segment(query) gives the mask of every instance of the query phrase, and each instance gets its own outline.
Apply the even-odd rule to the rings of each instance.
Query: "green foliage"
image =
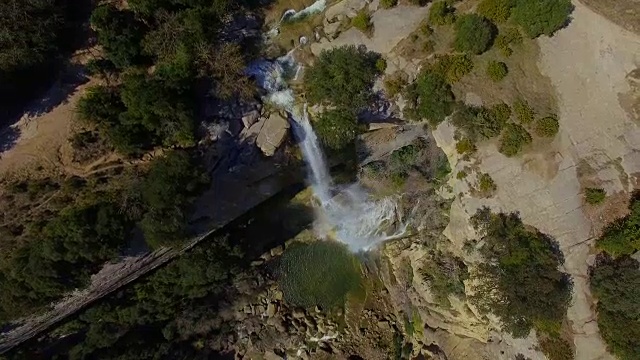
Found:
[[[456,175],[456,179],[461,180],[467,177],[468,175],[467,171],[461,170],[459,171],[458,171]]]
[[[385,77],[384,82],[385,90],[389,98],[394,98],[403,91],[408,83],[405,75],[401,72],[396,72],[395,74],[389,75]]]
[[[387,66],[387,62],[384,58],[380,58],[376,61],[375,65],[377,70],[382,74],[386,70]]]
[[[553,137],[558,133],[559,129],[559,124],[558,119],[554,116],[549,116],[537,120],[535,126],[535,131],[538,136],[545,137]]]
[[[601,250],[605,251],[608,255],[615,258],[626,255],[631,255],[636,251],[640,250],[640,200],[633,198],[629,206],[630,214],[625,217],[610,224],[604,231],[600,238],[596,239],[596,247]]]
[[[588,204],[595,205],[602,203],[605,200],[606,196],[606,192],[604,189],[600,188],[586,188],[585,191],[585,200]]]
[[[520,124],[525,125],[530,124],[534,119],[535,115],[534,111],[524,99],[517,99],[513,105],[513,109]]]
[[[429,23],[433,25],[446,25],[454,23],[455,19],[455,9],[449,5],[447,1],[441,0],[433,3],[429,11]]]
[[[468,55],[464,54],[465,55],[446,55],[438,56],[435,63],[431,67],[434,72],[441,75],[451,84],[452,84],[458,81],[465,75],[471,72],[473,68],[473,62]]]
[[[343,305],[347,295],[361,287],[361,277],[358,260],[343,245],[332,241],[317,241],[310,244],[297,244],[287,248],[281,259],[280,282],[286,301],[294,305],[306,307],[318,306],[327,310]]]
[[[436,126],[442,122],[444,118],[452,113],[454,102],[454,96],[451,90],[451,86],[446,82],[443,76],[430,70],[423,70],[418,76],[415,82],[408,86],[407,91],[408,99],[416,117],[420,119],[426,119],[431,126]]]
[[[477,6],[477,12],[481,15],[495,23],[501,23],[506,22],[509,18],[511,14],[511,9],[515,4],[515,0],[484,0]]]
[[[590,280],[592,293],[597,300],[597,318],[599,330],[609,349],[618,358],[622,360],[638,359],[640,355],[640,300],[640,271],[637,261],[626,256],[614,260],[606,256],[601,256],[596,263],[595,267],[591,269]]]
[[[503,103],[498,103],[500,104],[496,104],[490,108],[490,111],[495,118],[501,123],[506,124],[509,120],[511,116],[511,109],[507,104]]]
[[[372,29],[373,25],[371,21],[371,17],[365,8],[357,12],[355,17],[351,19],[351,25],[361,31],[368,34]]]
[[[475,144],[467,137],[465,137],[456,142],[456,150],[458,154],[466,155],[467,154],[471,154],[475,152],[477,150]]]
[[[445,306],[450,306],[449,296],[452,295],[464,299],[465,293],[464,281],[469,278],[468,270],[462,259],[457,257],[450,253],[446,253],[439,251],[433,254],[424,262],[420,272],[425,281],[428,282],[430,291],[432,292],[437,302]]]
[[[503,213],[494,214],[486,207],[479,210],[472,218],[472,223],[486,244],[479,250],[485,261],[479,264],[475,278],[477,284],[473,300],[481,311],[493,313],[501,319],[504,329],[516,337],[526,337],[536,323],[561,323],[564,317],[571,298],[571,283],[568,275],[559,271],[558,267],[562,265],[564,260],[556,242],[540,232],[528,230],[516,213],[507,214]]]
[[[462,16],[461,16],[456,20],[455,27],[456,33],[454,43],[454,47],[457,51],[466,52],[473,54],[480,54],[489,49],[493,40],[496,31],[494,26],[486,19],[476,14],[467,14]]]
[[[419,145],[415,144],[411,144],[400,148],[396,150],[391,153],[389,161],[389,165],[391,169],[395,173],[401,173],[406,174],[410,170],[419,164],[421,159],[421,149]]]
[[[514,27],[508,27],[501,31],[498,35],[495,40],[495,46],[499,49],[503,56],[508,57],[513,53],[512,45],[521,45],[523,40],[522,35],[518,29]]]
[[[535,38],[543,34],[550,36],[568,23],[573,7],[569,0],[515,0],[515,6],[512,11],[513,20],[522,27],[526,34],[531,38]]]
[[[506,122],[502,114],[483,108],[463,107],[454,113],[451,120],[452,124],[462,131],[471,142],[475,142],[484,139],[488,139],[499,135],[501,131],[504,127]]]
[[[494,181],[489,174],[485,173],[481,173],[478,177],[478,187],[480,191],[481,192],[487,194],[492,193],[497,190],[497,186]]]
[[[488,63],[487,70],[487,74],[494,82],[498,82],[502,80],[507,76],[508,72],[507,65],[503,62],[493,61],[493,60]]]
[[[399,0],[381,0],[379,4],[383,7],[381,8],[387,9],[391,8],[397,5],[398,1]]]
[[[521,152],[524,146],[531,143],[532,139],[530,135],[525,128],[518,124],[508,123],[500,139],[499,152],[503,154],[508,157],[514,156]]]
[[[559,338],[543,337],[540,341],[540,345],[542,352],[546,355],[549,360],[574,360],[574,353],[570,343],[563,339]]]
[[[117,67],[122,68],[140,63],[142,54],[141,43],[146,31],[144,25],[136,20],[133,12],[126,10],[117,10],[114,5],[100,5],[94,10],[91,16],[91,25],[96,31],[99,42],[103,47],[109,60],[113,62]]]
[[[336,110],[328,110],[320,114],[318,118],[314,123],[314,127],[322,142],[327,146],[335,150],[340,150],[353,143],[358,132],[357,116],[351,111],[344,109],[338,109]]]
[[[195,164],[194,160],[185,151],[172,151],[165,156],[154,161],[146,177],[142,183],[140,191],[146,208],[141,224],[147,243],[154,249],[163,246],[172,245],[187,236],[188,209],[204,186],[208,183],[208,178],[201,168]]]
[[[308,100],[313,103],[331,104],[337,107],[359,109],[366,106],[372,94],[371,89],[376,78],[380,73],[376,66],[376,61],[380,58],[378,54],[366,51],[365,47],[344,46],[323,51],[314,65],[306,70],[304,78],[306,93]]]

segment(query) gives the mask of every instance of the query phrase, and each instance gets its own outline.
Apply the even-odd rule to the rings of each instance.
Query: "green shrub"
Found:
[[[448,83],[452,84],[460,80],[465,75],[471,72],[473,68],[473,62],[468,55],[443,55],[437,57],[435,62],[432,66],[433,71],[445,77]]]
[[[471,154],[475,152],[477,150],[475,145],[469,138],[465,137],[456,142],[456,150],[458,154],[462,154],[463,155],[467,154]]]
[[[606,256],[600,256],[597,260],[594,268],[590,272],[590,282],[593,295],[597,300],[597,317],[598,327],[609,351],[615,355],[618,359],[625,360],[640,359],[640,327],[638,323],[640,316],[640,273],[637,261],[627,256],[614,260]]]
[[[569,342],[561,338],[553,338],[546,336],[539,340],[542,352],[546,355],[549,360],[574,360],[574,355],[573,350]]]
[[[573,8],[569,0],[516,0],[515,5],[512,11],[513,20],[522,27],[527,35],[531,38],[535,38],[543,34],[550,36],[555,32],[567,24]]]
[[[310,244],[295,244],[287,248],[281,259],[279,280],[286,301],[291,304],[307,308],[317,306],[327,310],[343,305],[347,295],[351,292],[356,291],[361,285],[361,276],[357,259],[343,245],[333,241],[317,241]]]
[[[625,217],[614,222],[607,226],[600,238],[596,239],[596,247],[601,250],[605,251],[608,255],[615,258],[626,255],[631,255],[636,251],[640,250],[640,200],[633,198],[629,206],[630,214]]]
[[[455,112],[451,120],[452,124],[462,131],[473,143],[482,139],[488,139],[499,135],[506,123],[505,118],[496,116],[493,111],[484,108],[465,107]]]
[[[503,62],[493,61],[489,61],[487,68],[487,74],[494,82],[498,82],[502,80],[507,76],[508,72],[507,65]]]
[[[454,16],[455,9],[449,5],[447,1],[440,0],[433,3],[429,11],[429,23],[435,25],[446,25],[451,24],[455,22],[455,14]]]
[[[451,90],[451,86],[446,82],[443,76],[430,70],[423,70],[418,76],[415,82],[407,88],[408,99],[416,117],[427,120],[431,126],[436,126],[442,122],[444,118],[452,113],[454,102],[454,96]]]
[[[595,205],[602,203],[605,200],[606,196],[606,192],[604,189],[600,188],[586,188],[585,191],[585,200],[588,204]]]
[[[357,14],[351,21],[352,26],[365,33],[370,32],[373,26],[371,21],[371,17],[365,9],[361,9]]]
[[[501,52],[503,56],[509,57],[513,52],[512,45],[520,45],[523,40],[522,35],[518,29],[514,27],[508,27],[499,33],[495,40],[495,45]]]
[[[495,23],[502,23],[508,20],[511,14],[511,9],[515,4],[515,0],[484,0],[477,6],[477,12],[481,15]]]
[[[523,147],[528,144],[531,143],[532,139],[530,135],[525,128],[517,124],[510,123],[506,125],[505,129],[500,139],[499,152],[503,154],[508,157],[514,156],[521,152]]]
[[[467,268],[464,262],[459,258],[450,253],[446,253],[439,251],[430,256],[429,259],[424,262],[420,272],[425,281],[429,284],[429,288],[438,303],[446,306],[450,306],[449,296],[452,295],[464,299],[465,293],[464,281],[469,277]]]
[[[406,74],[400,71],[390,75],[386,76],[384,80],[384,84],[385,90],[389,98],[394,98],[403,91],[408,83],[406,78]]]
[[[391,8],[397,5],[398,1],[399,0],[380,0],[380,6],[381,4],[382,8],[387,9]]]
[[[526,100],[521,99],[517,99],[513,105],[513,109],[515,113],[516,117],[521,124],[525,125],[530,124],[534,120],[535,114],[534,110],[530,107]]]
[[[451,168],[447,157],[443,154],[437,159],[435,168],[433,172],[433,181],[437,184],[442,183],[448,176],[451,172]]]
[[[366,51],[363,47],[345,46],[323,51],[314,65],[305,71],[304,79],[307,99],[312,103],[330,104],[339,107],[361,109],[367,105],[372,94],[372,88],[375,80],[380,72],[376,67],[376,63],[380,56],[375,53]]]
[[[457,51],[466,52],[474,54],[480,54],[488,50],[494,37],[495,29],[493,25],[486,19],[476,14],[467,14],[460,17],[456,20],[455,27],[456,33],[454,41],[454,47]]]
[[[459,170],[456,175],[456,179],[461,180],[467,177],[468,175],[466,171],[463,170]]]
[[[405,174],[412,169],[418,167],[424,159],[422,150],[424,149],[424,144],[421,142],[415,142],[400,148],[392,152],[389,159],[389,166],[392,171],[396,173],[403,173]]]
[[[314,127],[322,142],[327,146],[335,150],[340,150],[350,144],[355,140],[358,130],[357,117],[353,112],[348,110],[339,109],[337,110],[329,110],[322,113],[314,123]]]
[[[489,174],[485,173],[481,173],[478,178],[478,189],[483,193],[491,193],[497,190],[497,186],[494,181]]]
[[[555,116],[549,116],[537,120],[535,126],[535,131],[538,136],[545,137],[553,137],[558,133],[559,129],[559,122]]]
[[[541,323],[550,324],[560,324],[565,317],[571,298],[572,285],[569,275],[558,270],[564,261],[557,242],[546,235],[536,231],[529,230],[522,222],[517,213],[506,214],[504,213],[494,214],[486,207],[479,210],[472,218],[472,223],[486,244],[478,250],[484,259],[479,265],[474,275],[475,288],[472,300],[482,312],[491,312],[500,318],[503,329],[517,338],[527,337],[532,328]]]
[[[500,103],[495,105],[490,108],[490,111],[497,120],[498,121],[504,124],[506,124],[509,120],[511,116],[511,109],[507,104],[503,103]]]

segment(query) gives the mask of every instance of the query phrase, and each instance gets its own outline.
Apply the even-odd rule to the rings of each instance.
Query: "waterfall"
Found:
[[[344,243],[353,251],[367,250],[387,239],[398,237],[405,233],[406,227],[402,217],[402,210],[398,205],[398,197],[386,197],[376,200],[358,183],[340,187],[334,186],[320,144],[309,120],[306,103],[300,112],[295,106],[295,100],[292,90],[288,88],[286,77],[296,75],[299,69],[291,53],[272,61],[262,60],[250,65],[247,71],[267,93],[265,100],[287,112],[292,120],[294,134],[298,141],[309,173],[309,181],[315,196],[319,203],[316,228],[323,236],[332,236]]]

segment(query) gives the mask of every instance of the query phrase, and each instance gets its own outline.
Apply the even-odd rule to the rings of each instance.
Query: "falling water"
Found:
[[[302,153],[309,170],[309,180],[315,196],[319,203],[317,229],[324,235],[332,235],[349,246],[353,251],[366,250],[382,241],[402,235],[406,229],[402,216],[402,212],[397,202],[397,198],[391,197],[375,199],[358,183],[343,187],[334,186],[318,139],[309,120],[306,103],[301,111],[296,108],[293,92],[289,89],[285,79],[297,73],[299,69],[291,53],[272,61],[263,60],[250,65],[247,71],[267,93],[264,100],[285,110],[291,116],[294,133],[299,142]]]

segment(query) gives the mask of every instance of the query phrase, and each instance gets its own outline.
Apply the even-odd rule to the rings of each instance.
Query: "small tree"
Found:
[[[112,5],[99,5],[93,12],[91,16],[91,26],[96,29],[98,37],[98,42],[102,45],[106,52],[107,58],[113,62],[117,67],[122,68],[138,63],[141,59],[141,44],[146,30],[143,24],[136,20],[133,12],[126,10],[118,10]]]
[[[521,152],[523,147],[528,144],[531,143],[532,139],[530,135],[525,128],[517,124],[510,123],[506,125],[505,129],[500,139],[499,152],[503,154],[508,157],[514,156]]]
[[[535,126],[535,131],[538,136],[545,137],[553,137],[558,133],[559,129],[559,124],[558,119],[554,116],[549,116],[537,120]]]
[[[311,103],[320,103],[329,104],[339,107],[360,109],[366,105],[372,94],[371,90],[376,78],[380,73],[376,66],[376,61],[380,58],[379,54],[368,52],[364,47],[344,46],[323,51],[314,65],[306,70],[304,79],[307,98]]]
[[[358,130],[357,118],[354,112],[344,109],[338,109],[336,110],[329,110],[322,113],[314,123],[314,127],[322,142],[327,146],[335,150],[339,150],[350,144],[355,140]]]
[[[426,70],[421,73],[413,84],[408,87],[408,94],[417,117],[423,119],[427,119],[430,125],[436,126],[442,122],[446,116],[450,115],[453,110],[454,101],[454,97],[450,86],[441,75],[430,70]]]
[[[490,110],[494,117],[500,122],[504,124],[506,124],[510,118],[512,112],[510,107],[505,103],[500,103],[491,107]]]
[[[515,6],[512,11],[514,21],[519,24],[530,38],[535,38],[543,34],[550,36],[568,23],[570,15],[573,9],[570,0],[517,0]]]
[[[630,214],[623,218],[615,221],[607,226],[601,237],[596,240],[596,247],[601,250],[605,251],[608,255],[614,258],[632,254],[640,249],[640,201],[636,198],[631,201],[629,206]]]
[[[455,24],[456,35],[454,42],[454,47],[457,51],[468,52],[474,54],[480,54],[489,49],[495,33],[495,28],[491,23],[481,16],[474,14],[468,14],[459,17]]]
[[[452,124],[464,132],[465,135],[473,142],[483,139],[488,139],[499,135],[506,123],[506,119],[503,117],[496,116],[493,111],[485,108],[466,107],[466,106],[454,113],[451,120]]]
[[[489,61],[487,68],[487,74],[494,82],[498,82],[502,80],[507,76],[508,72],[507,65],[503,62],[493,61]]]
[[[445,25],[452,24],[455,20],[455,9],[449,5],[447,1],[441,0],[433,3],[429,11],[429,23],[435,25]]]
[[[477,6],[477,11],[479,14],[496,23],[501,23],[506,22],[509,18],[511,14],[511,9],[515,4],[515,0],[484,0]]]
[[[494,181],[489,174],[485,173],[483,173],[479,175],[478,180],[478,187],[479,191],[485,194],[490,194],[497,190],[497,186]]]
[[[455,146],[456,148],[457,153],[462,155],[466,155],[474,153],[477,149],[473,142],[467,137],[465,137],[457,141]]]

